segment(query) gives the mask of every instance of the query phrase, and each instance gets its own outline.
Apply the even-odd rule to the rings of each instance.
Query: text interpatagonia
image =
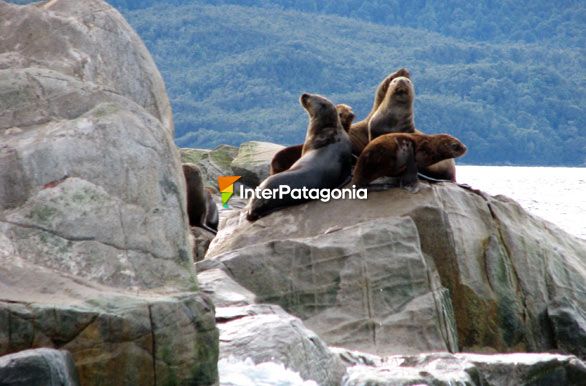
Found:
[[[245,188],[241,184],[239,194],[241,198],[248,199],[253,196],[257,199],[282,199],[286,196],[289,196],[293,199],[300,200],[319,200],[323,202],[328,202],[332,199],[367,199],[368,192],[366,188],[358,188],[354,185],[350,188],[338,188],[334,189],[318,188],[292,188],[287,185],[281,185],[277,188],[269,189],[263,189],[259,187],[253,188]]]

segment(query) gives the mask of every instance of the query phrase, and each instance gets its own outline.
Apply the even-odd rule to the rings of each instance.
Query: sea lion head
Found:
[[[437,134],[433,136],[433,142],[435,145],[436,151],[444,158],[456,158],[461,156],[465,154],[468,148],[460,141],[456,138],[450,135],[446,134]]]
[[[338,112],[339,118],[342,125],[342,126],[346,132],[349,132],[350,128],[355,117],[355,115],[351,107],[345,104],[339,104],[335,107]]]
[[[398,104],[412,104],[415,96],[415,92],[413,84],[408,77],[400,76],[401,77],[394,78],[389,84],[387,91],[387,95],[389,98],[389,103]]]
[[[335,105],[326,98],[316,94],[311,94],[303,93],[300,98],[300,102],[309,115],[311,121],[319,120],[319,127],[338,127],[340,122]]]

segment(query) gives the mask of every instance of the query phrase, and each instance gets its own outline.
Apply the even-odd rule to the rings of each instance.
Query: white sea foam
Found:
[[[243,361],[232,357],[225,359],[221,359],[218,363],[218,367],[221,386],[318,386],[316,382],[310,380],[305,382],[297,372],[286,368],[284,365],[272,362],[265,362],[256,364],[249,358]]]
[[[471,166],[457,165],[457,178],[459,183],[464,183],[493,195],[502,194],[515,200],[531,213],[551,222],[570,233],[582,238],[586,239],[586,168],[542,167],[481,166]]]

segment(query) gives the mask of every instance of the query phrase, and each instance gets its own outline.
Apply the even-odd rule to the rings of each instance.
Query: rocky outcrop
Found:
[[[458,351],[544,351],[560,349],[578,355],[583,355],[569,337],[568,326],[580,340],[584,333],[582,310],[586,309],[584,294],[586,290],[586,243],[566,233],[550,223],[527,214],[518,204],[502,196],[493,197],[449,183],[431,185],[423,183],[419,192],[414,194],[398,189],[369,193],[368,200],[340,200],[327,203],[313,202],[282,210],[250,224],[239,212],[224,221],[224,226],[210,246],[207,258],[221,261],[233,278],[257,296],[260,301],[278,304],[316,330],[326,342],[347,347],[359,347],[368,352],[391,352],[398,342],[407,342],[418,351],[434,346],[454,350],[456,339]],[[358,326],[364,331],[371,330],[375,346],[356,346],[364,335],[355,331]],[[348,334],[330,334],[319,326],[343,326],[350,321]],[[328,323],[319,319],[329,311],[333,320]],[[355,307],[344,310],[341,305],[353,303]]]
[[[237,157],[231,162],[231,168],[235,175],[241,176],[241,181],[243,184],[253,188],[259,185],[265,179],[269,176],[270,164],[275,153],[284,148],[284,146],[266,142],[252,141],[241,144]]]
[[[308,330],[299,319],[288,314],[277,305],[254,305],[226,308],[218,307],[216,311],[218,325],[220,332],[220,359],[226,359],[232,357],[243,359],[250,358],[256,363],[269,362],[281,363],[286,367],[298,372],[303,379],[316,381],[320,385],[339,385],[345,370],[341,361],[313,331]]]
[[[256,303],[258,299],[249,291],[242,287],[226,274],[221,264],[204,262],[198,265],[198,278],[203,292],[209,294],[216,305],[216,321],[220,331],[220,358],[226,361],[234,359],[242,361],[251,361],[255,363],[276,362],[298,373],[303,379],[316,381],[320,385],[339,385],[345,370],[342,362],[313,331],[308,330],[299,319],[288,314],[280,306]]]
[[[524,385],[581,385],[586,377],[586,366],[574,356],[568,356],[549,354],[508,354],[492,355],[433,353],[414,356],[393,356],[378,360],[376,364],[366,365],[358,363],[348,368],[348,372],[341,385],[348,386],[370,385],[375,386],[403,386],[418,384],[431,384],[441,386],[458,385],[479,386]]]
[[[201,171],[205,186],[218,191],[218,176],[225,176],[234,174],[230,166],[233,160],[238,155],[238,148],[227,145],[221,145],[213,149],[200,149],[186,148],[180,149],[182,163],[192,163],[198,165]]]
[[[142,44],[118,13],[102,1],[56,0],[23,7],[0,2],[0,127],[0,355],[37,347],[65,349],[72,354],[82,384],[154,384],[187,383],[207,385],[217,382],[218,333],[214,320],[214,307],[206,296],[197,292],[185,205],[185,184],[178,153],[173,143],[170,110],[160,75]]]
[[[331,345],[383,355],[429,351],[457,351],[457,338],[451,303],[446,289],[442,287],[436,273],[429,267],[422,253],[416,226],[410,218],[383,218],[312,237],[271,240],[242,248],[217,257],[236,280],[256,295],[259,302],[280,304],[289,312],[303,319],[305,324]]]
[[[4,386],[39,385],[52,386],[80,386],[79,379],[72,357],[67,351],[41,348],[42,349],[26,350],[21,352],[0,357],[0,383]]]

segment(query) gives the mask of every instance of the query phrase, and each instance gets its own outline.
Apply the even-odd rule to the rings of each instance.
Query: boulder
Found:
[[[299,373],[304,380],[313,380],[320,385],[339,385],[345,370],[341,360],[333,353],[327,347],[315,333],[307,329],[300,320],[286,313],[279,306],[271,305],[256,304],[239,307],[218,307],[215,312],[220,333],[220,359],[236,358],[242,360],[249,358],[255,363],[272,362],[280,363],[287,368]]]
[[[331,352],[323,341],[313,332],[307,329],[299,319],[288,314],[280,306],[255,303],[257,299],[255,295],[234,281],[226,272],[226,268],[221,262],[204,260],[196,264],[199,272],[197,276],[202,292],[209,295],[216,306],[216,321],[220,331],[220,359],[225,365],[220,367],[220,376],[223,384],[243,384],[230,381],[234,377],[242,382],[242,378],[234,374],[246,362],[246,366],[255,372],[267,367],[272,368],[279,365],[299,374],[304,380],[314,380],[320,385],[339,385],[345,369],[337,354]],[[267,384],[279,384],[273,376],[263,381]]]
[[[431,353],[414,356],[393,356],[381,359],[377,366],[371,366],[359,364],[348,368],[342,384],[346,386],[370,385],[375,386],[396,386],[422,384],[431,384],[441,386],[458,385],[477,386],[524,385],[582,385],[586,376],[586,365],[576,357],[551,354],[506,354],[492,355]]]
[[[0,356],[36,347],[67,349],[75,361],[81,384],[192,384],[209,385],[217,383],[218,336],[211,301],[197,291],[185,202],[185,183],[177,150],[172,139],[172,122],[162,81],[144,46],[116,11],[102,1],[56,0],[23,7],[0,2],[0,166]]]
[[[238,153],[238,148],[227,145],[221,145],[213,149],[200,149],[184,148],[180,149],[182,163],[192,163],[198,165],[202,173],[205,186],[213,189],[218,192],[218,183],[217,176],[223,176],[232,175],[231,163]]]
[[[185,184],[178,157],[171,138],[157,119],[130,100],[108,92],[90,83],[82,83],[68,76],[42,69],[0,70],[0,107],[0,129],[20,127],[20,131],[4,132],[0,153],[0,187],[0,230],[12,244],[10,249],[32,263],[73,275],[83,274],[88,280],[124,289],[164,288],[182,290],[194,287],[195,283],[190,266],[191,256],[185,207]]]
[[[210,246],[207,258],[221,260],[230,269],[234,279],[253,292],[265,302],[276,302],[293,314],[302,318],[311,328],[312,308],[317,314],[322,307],[329,306],[344,287],[332,287],[331,282],[322,280],[308,288],[307,278],[337,276],[339,256],[356,248],[374,248],[374,252],[359,260],[363,262],[344,271],[356,275],[380,252],[390,261],[375,274],[396,280],[388,282],[389,302],[384,309],[398,310],[407,305],[396,301],[406,299],[400,272],[409,266],[396,263],[417,255],[417,247],[424,258],[425,266],[430,275],[429,284],[438,276],[438,286],[427,284],[435,297],[410,304],[423,311],[422,305],[436,303],[448,289],[454,317],[440,318],[440,309],[450,310],[448,300],[427,321],[438,321],[435,331],[442,331],[445,343],[450,341],[446,321],[454,320],[459,351],[543,351],[559,349],[578,355],[584,355],[568,338],[569,332],[563,325],[574,325],[573,336],[584,337],[582,310],[586,309],[586,242],[568,234],[551,223],[530,215],[515,202],[503,196],[492,196],[450,183],[429,184],[422,182],[420,192],[413,194],[399,188],[369,193],[367,200],[339,200],[326,203],[316,201],[284,209],[250,224],[240,212],[233,212]],[[420,343],[421,336],[404,329],[398,339]],[[390,219],[397,222],[394,228],[376,226],[378,219]],[[378,248],[382,241],[397,244],[392,254]],[[256,264],[269,256],[279,260],[283,266]],[[356,336],[350,334],[334,343],[343,346],[352,342]],[[379,309],[367,295],[370,289],[365,289],[364,299],[370,301],[370,309]],[[417,295],[424,294],[415,283],[409,283]],[[370,236],[361,239],[362,229],[369,229]],[[317,297],[313,290],[323,284],[322,291]],[[559,318],[554,311],[563,308],[564,312]],[[345,310],[339,320],[351,317]],[[423,277],[410,271],[414,278]],[[340,252],[331,252],[338,245]],[[364,288],[373,282],[365,281]],[[292,273],[292,279],[283,280]],[[384,284],[376,282],[384,290]]]
[[[171,107],[162,78],[150,54],[141,40],[121,15],[103,0],[53,0],[40,2],[27,6],[22,6],[0,2],[0,13],[3,21],[0,25],[0,69],[33,67],[50,69],[84,82],[91,82],[99,85],[111,92],[126,97],[144,108],[162,123],[165,130],[172,136],[174,131]],[[58,30],[59,34],[51,33]]]
[[[232,161],[231,166],[233,173],[242,177],[241,182],[247,186],[253,188],[259,185],[263,180],[269,176],[270,164],[275,153],[284,148],[284,146],[266,142],[252,141],[242,143],[239,149],[237,157]]]
[[[209,267],[208,269],[198,268],[203,272],[198,272],[197,276],[201,291],[209,296],[213,302],[218,307],[237,307],[255,304],[257,299],[254,294],[244,288],[233,280],[223,269],[219,267]]]
[[[258,302],[279,304],[288,312],[301,318],[307,327],[314,331],[329,344],[381,355],[430,351],[457,351],[457,338],[452,307],[447,290],[440,285],[439,279],[422,254],[416,226],[409,217],[399,218],[384,218],[332,231],[315,237],[279,239],[244,247],[215,257],[238,282],[256,295]]]
[[[13,354],[7,355],[0,357],[0,384],[4,386],[19,386],[34,385],[57,386],[80,386],[79,379],[72,357],[68,351],[41,348],[39,349],[26,350]]]

